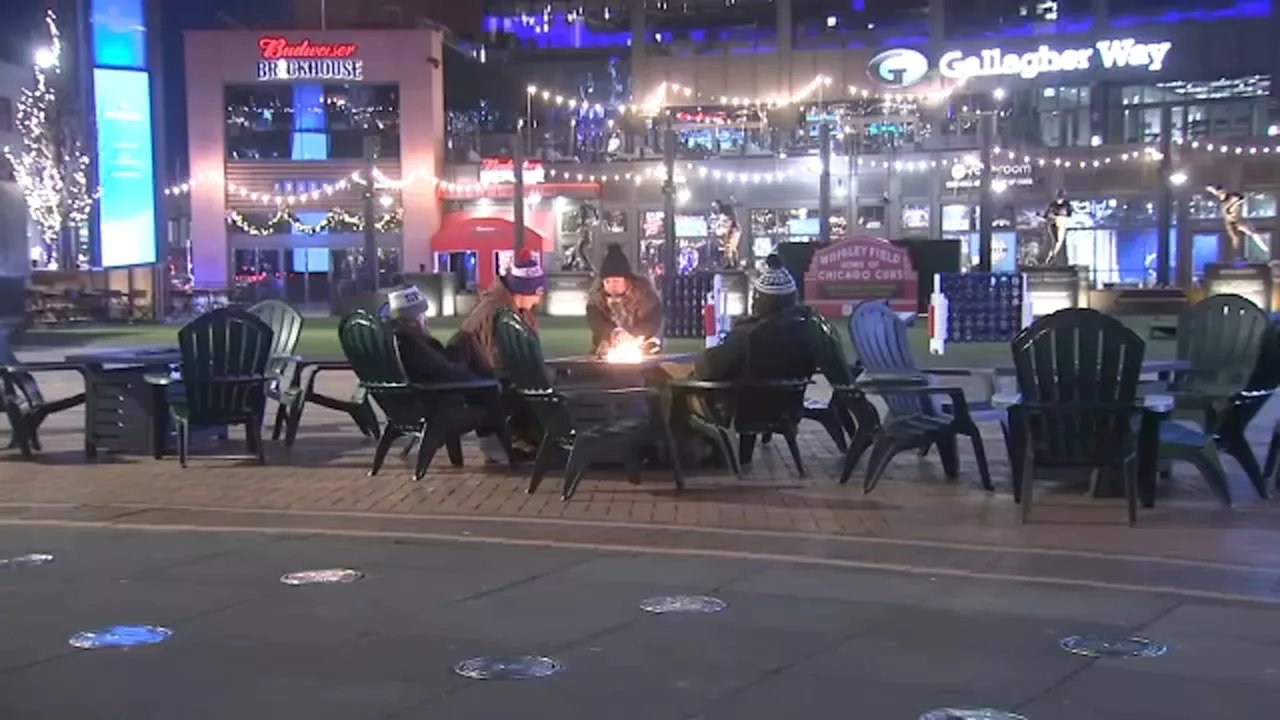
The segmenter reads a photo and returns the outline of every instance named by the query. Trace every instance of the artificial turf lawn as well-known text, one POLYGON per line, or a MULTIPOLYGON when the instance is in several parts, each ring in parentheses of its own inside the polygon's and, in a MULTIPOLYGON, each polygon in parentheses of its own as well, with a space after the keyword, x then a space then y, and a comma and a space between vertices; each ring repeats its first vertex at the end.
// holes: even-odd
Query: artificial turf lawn
MULTIPOLYGON (((111 347, 171 346, 176 344, 177 325, 137 324, 133 325, 72 328, 34 328, 24 333, 20 348, 27 350, 82 347, 88 345, 111 347)), ((907 330, 915 360, 923 367, 969 367, 976 368, 1009 365, 1008 343, 949 343, 944 357, 928 354, 928 335, 921 323, 907 330)), ((584 318, 542 318, 540 332, 545 356, 549 358, 583 354, 590 351, 589 332, 584 318)), ((336 333, 338 318, 308 317, 305 321, 297 352, 304 357, 333 358, 342 357, 336 333)), ((1169 340, 1147 340, 1147 360, 1172 358, 1175 344, 1169 340)), ((431 320, 430 329, 444 341, 456 331, 460 321, 457 317, 431 320)), ((696 352, 704 346, 700 339, 670 339, 666 345, 669 352, 696 352)), ((1129 323, 1146 340, 1149 322, 1138 321, 1129 323)), ((843 322, 836 322, 844 339, 848 358, 853 359, 843 322)))

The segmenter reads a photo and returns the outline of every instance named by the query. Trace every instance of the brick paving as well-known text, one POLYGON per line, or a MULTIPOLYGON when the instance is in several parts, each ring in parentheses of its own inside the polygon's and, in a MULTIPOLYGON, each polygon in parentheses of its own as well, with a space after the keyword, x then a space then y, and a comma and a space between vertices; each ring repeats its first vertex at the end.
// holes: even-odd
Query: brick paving
MULTIPOLYGON (((758 451, 756 463, 741 480, 714 470, 687 471, 688 492, 675 496, 668 473, 647 469, 641 486, 630 486, 616 470, 591 470, 571 503, 559 500, 558 478, 553 473, 536 495, 525 494, 527 467, 515 472, 484 465, 474 443, 466 443, 466 468, 451 468, 442 453, 424 482, 412 483, 408 466, 394 456, 379 477, 366 475, 373 448, 344 416, 311 405, 304 416, 298 443, 292 451, 270 443, 267 468, 236 460, 196 458, 185 471, 172 459, 115 457, 88 464, 79 453, 83 419, 77 410, 50 419, 42 437, 47 447, 37 463, 22 463, 13 452, 0 454, 0 503, 12 517, 16 508, 41 505, 297 512, 400 518, 461 518, 570 524, 589 535, 593 526, 750 532, 757 551, 768 552, 772 538, 804 538, 812 552, 821 554, 825 538, 921 543, 918 562, 926 562, 932 548, 975 547, 1049 550, 1218 563, 1269 571, 1280 570, 1280 503, 1258 500, 1240 471, 1228 460, 1236 508, 1221 509, 1190 470, 1176 468, 1173 486, 1153 510, 1142 512, 1136 530, 1126 526, 1122 501, 1102 501, 1061 493, 1041 494, 1030 525, 1019 525, 1008 489, 1008 465, 997 426, 983 427, 997 494, 979 490, 971 454, 962 442, 960 480, 947 483, 935 456, 922 460, 909 453, 898 458, 874 494, 862 494, 859 475, 847 486, 836 485, 841 457, 817 424, 806 423, 800 442, 811 477, 798 479, 781 444, 758 451)), ((337 372, 321 376, 321 391, 338 397, 350 392, 355 378, 337 372)), ((41 377, 47 394, 55 397, 78 390, 77 375, 41 377)), ((1278 412, 1273 404, 1255 426, 1255 446, 1262 453, 1278 412)), ((220 454, 243 452, 238 432, 226 445, 211 441, 194 452, 220 454)))

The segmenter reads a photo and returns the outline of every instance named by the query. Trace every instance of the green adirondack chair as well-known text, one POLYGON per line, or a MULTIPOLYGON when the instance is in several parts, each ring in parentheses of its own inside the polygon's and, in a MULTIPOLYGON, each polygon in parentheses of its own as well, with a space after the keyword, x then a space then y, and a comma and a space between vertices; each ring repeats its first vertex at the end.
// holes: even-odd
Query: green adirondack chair
MULTIPOLYGON (((342 320, 339 327, 340 344, 360 384, 386 416, 386 424, 380 436, 369 475, 374 476, 380 471, 393 444, 402 437, 410 436, 418 451, 413 477, 416 482, 425 476, 434 457, 444 446, 454 467, 463 466, 460 436, 475 430, 484 418, 484 409, 466 403, 467 394, 500 391, 499 383, 495 380, 424 384, 410 382, 401 362, 394 334, 384 321, 364 310, 357 310, 342 320)), ((510 452, 509 438, 499 434, 505 448, 510 452)))
MULTIPOLYGON (((261 463, 266 463, 261 433, 266 399, 266 387, 270 380, 269 367, 274 339, 272 329, 255 315, 238 308, 221 308, 200 315, 178 331, 178 342, 182 361, 181 392, 170 393, 169 412, 177 434, 180 466, 186 468, 190 447, 190 437, 192 429, 244 425, 249 453, 261 463)), ((176 379, 166 376, 147 376, 147 381, 154 385, 170 386, 176 379)))
MULTIPOLYGON (((44 372, 75 371, 83 376, 86 371, 85 366, 63 362, 46 362, 20 363, 9 343, 7 331, 0 327, 0 387, 3 391, 3 407, 10 425, 9 449, 18 449, 24 460, 32 460, 41 448, 39 433, 40 426, 50 415, 85 404, 86 394, 82 392, 64 398, 49 401, 44 396, 34 374, 44 372)), ((96 457, 96 448, 87 436, 85 442, 86 457, 96 457)))
POLYGON ((562 498, 567 501, 573 496, 586 471, 596 462, 622 460, 631 483, 640 483, 640 457, 646 445, 656 442, 665 445, 677 493, 684 487, 678 451, 669 423, 662 410, 661 393, 655 388, 577 388, 561 391, 553 387, 548 376, 538 337, 514 312, 503 309, 495 315, 494 336, 507 378, 516 394, 530 405, 544 432, 536 457, 528 491, 535 493, 546 473, 558 459, 567 453, 562 498), (608 417, 584 425, 570 410, 570 401, 578 398, 608 401, 612 409, 608 417), (648 400, 648 417, 619 417, 616 404, 637 398, 642 396, 648 400))
POLYGON ((806 472, 797 439, 799 422, 806 417, 805 393, 817 368, 815 358, 821 356, 827 341, 812 330, 815 314, 810 308, 801 306, 780 313, 760 323, 751 333, 741 376, 730 380, 715 381, 683 379, 673 381, 669 384, 674 396, 685 396, 685 400, 673 402, 673 406, 696 423, 718 429, 726 443, 733 433, 739 436, 739 451, 736 463, 730 446, 722 449, 736 473, 750 461, 757 436, 783 435, 800 477, 804 477, 806 472), (815 343, 812 352, 778 352, 779 348, 799 337, 815 343), (700 411, 690 412, 689 397, 697 398, 700 411), (792 330, 796 323, 805 326, 799 334, 792 330))
POLYGON ((870 301, 859 304, 849 318, 850 337, 864 372, 857 385, 864 393, 881 398, 889 410, 870 443, 852 444, 839 482, 846 484, 869 444, 870 452, 863 492, 872 491, 894 456, 907 450, 918 450, 921 457, 936 445, 947 478, 956 478, 959 472, 958 436, 968 437, 972 444, 983 489, 993 491, 984 444, 975 420, 984 415, 999 416, 987 403, 969 403, 961 387, 933 385, 932 376, 966 377, 973 375, 972 369, 934 368, 920 370, 912 359, 905 323, 883 302, 870 301), (939 398, 946 398, 945 404, 934 401, 939 398))
POLYGON ((273 330, 273 344, 269 372, 275 377, 268 387, 268 396, 278 404, 272 431, 272 440, 278 440, 283 432, 293 405, 301 399, 300 368, 294 356, 304 323, 303 316, 295 308, 280 300, 268 299, 249 307, 247 311, 263 320, 273 330))
POLYGON ((1194 420, 1215 437, 1216 446, 1238 462, 1261 497, 1269 494, 1268 481, 1245 436, 1245 429, 1269 396, 1268 380, 1256 374, 1264 369, 1259 363, 1272 325, 1267 314, 1247 299, 1234 295, 1214 295, 1185 310, 1179 318, 1177 336, 1177 358, 1187 364, 1187 368, 1176 371, 1167 392, 1175 398, 1174 418, 1194 420), (1250 387, 1255 379, 1262 385, 1250 387))
POLYGON ((1087 309, 1068 309, 1040 318, 1012 340, 1013 361, 1021 400, 1009 409, 1009 437, 1014 499, 1021 504, 1020 520, 1028 520, 1032 501, 1032 485, 1038 470, 1053 469, 1122 473, 1128 502, 1129 523, 1135 523, 1138 495, 1137 458, 1137 434, 1134 421, 1143 411, 1137 400, 1145 346, 1141 338, 1115 318, 1087 309))

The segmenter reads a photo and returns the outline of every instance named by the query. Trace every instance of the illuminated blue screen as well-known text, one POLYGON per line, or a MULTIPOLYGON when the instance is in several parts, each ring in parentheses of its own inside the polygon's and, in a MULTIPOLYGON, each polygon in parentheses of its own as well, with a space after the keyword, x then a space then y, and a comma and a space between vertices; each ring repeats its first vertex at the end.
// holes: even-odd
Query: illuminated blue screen
POLYGON ((99 238, 103 268, 155 263, 157 256, 156 225, 156 195, 149 77, 147 72, 98 68, 94 70, 94 93, 97 133, 98 171, 101 194, 98 207, 99 238))
POLYGON ((145 17, 142 0, 92 0, 92 37, 95 66, 103 66, 133 69, 147 69, 145 17))

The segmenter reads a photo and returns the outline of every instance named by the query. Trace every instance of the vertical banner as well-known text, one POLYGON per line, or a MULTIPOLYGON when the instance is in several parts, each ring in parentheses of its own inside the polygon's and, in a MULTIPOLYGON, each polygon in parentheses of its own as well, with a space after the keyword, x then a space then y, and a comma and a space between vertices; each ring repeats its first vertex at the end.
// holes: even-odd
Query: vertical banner
POLYGON ((156 191, 151 106, 150 79, 147 72, 98 68, 94 70, 94 100, 97 136, 97 161, 100 192, 98 214, 98 233, 103 268, 155 263, 157 258, 156 191))

